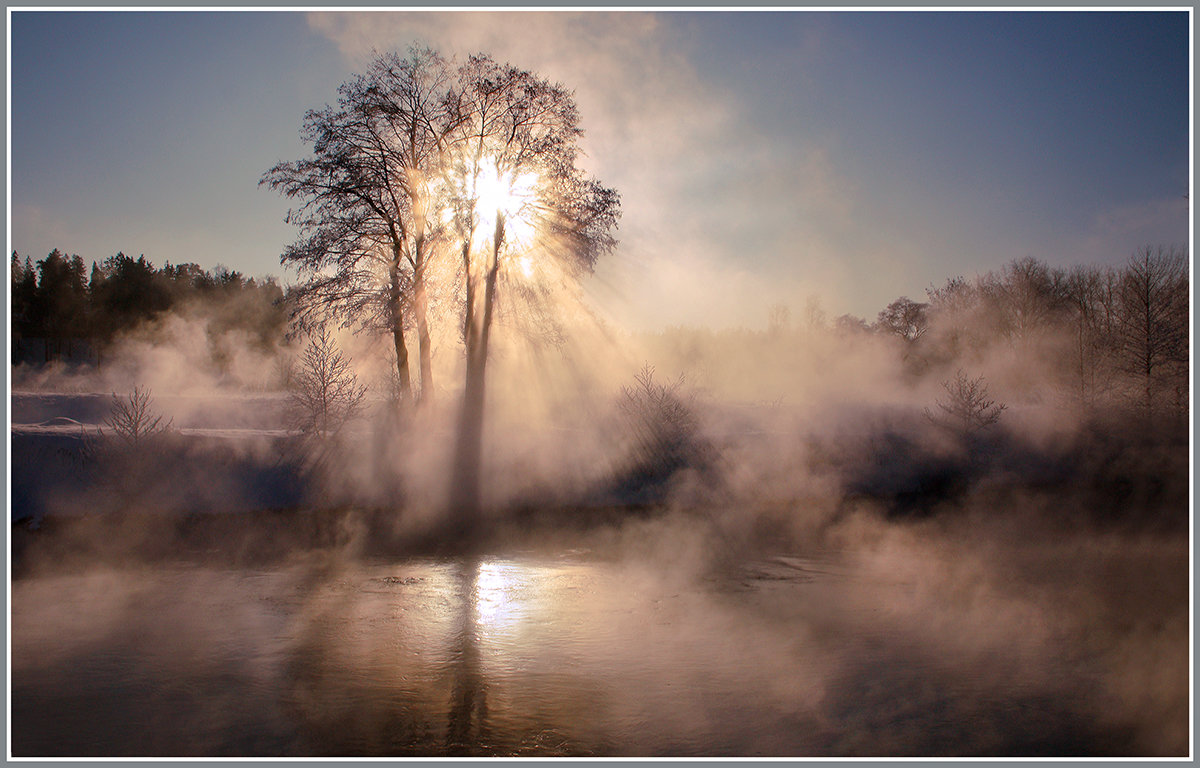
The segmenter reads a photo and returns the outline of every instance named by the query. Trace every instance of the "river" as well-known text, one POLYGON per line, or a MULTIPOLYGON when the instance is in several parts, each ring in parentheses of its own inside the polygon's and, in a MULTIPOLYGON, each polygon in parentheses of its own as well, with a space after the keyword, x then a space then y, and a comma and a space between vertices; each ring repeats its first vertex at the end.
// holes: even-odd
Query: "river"
MULTIPOLYGON (((1151 633, 1146 622, 1118 626, 1113 611, 1071 611, 1067 592, 997 587, 1004 579, 966 581, 961 574, 892 566, 887 557, 830 550, 765 555, 712 568, 666 557, 620 557, 581 548, 565 551, 519 551, 456 558, 352 559, 314 552, 258 569, 178 562, 65 569, 23 576, 11 583, 13 756, 245 756, 358 755, 679 756, 1109 755, 1177 750, 1180 718, 1186 716, 1187 681, 1144 695, 1159 709, 1138 714, 1137 695, 1124 689, 1126 673, 1149 670, 1166 682, 1186 661, 1186 624, 1151 633), (1159 643, 1145 652, 1167 657, 1131 669, 1121 650, 1131 643, 1159 643)), ((1090 569, 1111 578, 1111 562, 1090 569)))

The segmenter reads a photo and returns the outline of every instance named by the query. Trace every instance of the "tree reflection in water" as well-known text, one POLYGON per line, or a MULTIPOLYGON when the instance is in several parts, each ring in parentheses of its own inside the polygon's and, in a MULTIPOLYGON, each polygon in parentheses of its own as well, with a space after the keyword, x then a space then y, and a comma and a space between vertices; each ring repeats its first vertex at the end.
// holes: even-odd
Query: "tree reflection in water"
MULTIPOLYGON (((182 567, 52 574, 15 579, 12 588, 12 752, 18 756, 558 756, 649 756, 1080 755, 1186 754, 1187 748, 1187 596, 1188 547, 1177 543, 1173 549, 1088 550, 1096 564, 1082 574, 1084 590, 1021 593, 982 582, 987 600, 926 572, 924 581, 894 578, 894 558, 790 557, 758 561, 711 579, 668 580, 654 567, 584 558, 478 557, 329 564, 323 561, 264 571, 182 567), (1082 594, 1108 600, 1103 611, 1061 609, 1082 594), (1147 685, 1132 706, 1122 706, 1128 680, 1147 685), (1141 643, 1148 654, 1115 656, 1141 643)), ((1031 574, 1059 564, 1027 556, 1031 574)))
POLYGON ((487 714, 487 685, 480 660, 479 582, 481 563, 478 558, 466 557, 457 563, 454 575, 454 595, 458 602, 454 636, 451 648, 451 672, 453 681, 446 738, 447 753, 451 755, 470 755, 487 754, 489 741, 487 714))

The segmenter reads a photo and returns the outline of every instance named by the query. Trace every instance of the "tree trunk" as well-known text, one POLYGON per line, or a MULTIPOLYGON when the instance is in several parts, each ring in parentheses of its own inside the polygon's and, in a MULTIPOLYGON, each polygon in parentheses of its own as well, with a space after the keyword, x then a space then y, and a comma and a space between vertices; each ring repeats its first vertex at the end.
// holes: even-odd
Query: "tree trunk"
POLYGON ((485 366, 482 353, 468 351, 466 378, 456 440, 454 472, 452 477, 451 504, 455 533, 461 536, 468 536, 477 525, 481 510, 481 482, 482 448, 485 392, 485 366))
POLYGON ((1144 397, 1147 420, 1153 420, 1153 380, 1156 364, 1155 356, 1154 319, 1152 311, 1152 302, 1150 286, 1147 284, 1144 304, 1145 308, 1142 322, 1144 337, 1143 341, 1142 364, 1144 383, 1144 397))
POLYGON ((433 403, 434 392, 431 355, 431 343, 428 322, 428 298, 425 280, 425 275, 427 255, 426 248, 423 205, 421 200, 414 196, 412 200, 414 214, 416 221, 413 270, 413 309, 418 338, 420 384, 419 397, 421 403, 427 406, 433 403))
POLYGON ((489 336, 498 272, 498 255, 503 239, 503 220, 498 218, 494 234, 492 256, 485 279, 482 313, 478 322, 472 308, 472 301, 476 292, 473 278, 468 270, 468 294, 466 336, 467 351, 465 384, 459 420, 451 495, 451 510, 457 535, 467 536, 477 527, 481 512, 481 484, 482 450, 486 389, 486 370, 489 336))
POLYGON ((419 398, 421 403, 426 406, 432 404, 434 397, 433 379, 431 357, 431 342, 427 316, 428 308, 428 298, 423 276, 414 282, 413 309, 418 338, 420 383, 419 398))
POLYGON ((397 251, 392 268, 390 293, 391 313, 391 327, 396 357, 398 380, 401 402, 410 403, 412 398, 411 380, 409 368, 408 352, 404 337, 403 324, 402 299, 400 290, 399 255, 397 251))
POLYGON ((472 274, 470 252, 470 242, 469 238, 464 241, 462 248, 462 258, 464 273, 466 277, 466 293, 463 326, 463 339, 466 346, 468 361, 472 353, 472 345, 477 341, 474 329, 474 308, 475 282, 472 274))
POLYGON ((480 331, 480 357, 481 379, 483 370, 486 366, 486 359, 491 327, 499 264, 498 259, 499 250, 503 243, 504 231, 504 223, 503 218, 498 216, 493 241, 493 252, 486 278, 485 285, 483 314, 480 331))
POLYGON ((397 370, 399 382, 401 401, 406 402, 411 401, 412 395, 408 357, 408 353, 402 327, 397 323, 393 323, 393 339, 397 362, 397 370))

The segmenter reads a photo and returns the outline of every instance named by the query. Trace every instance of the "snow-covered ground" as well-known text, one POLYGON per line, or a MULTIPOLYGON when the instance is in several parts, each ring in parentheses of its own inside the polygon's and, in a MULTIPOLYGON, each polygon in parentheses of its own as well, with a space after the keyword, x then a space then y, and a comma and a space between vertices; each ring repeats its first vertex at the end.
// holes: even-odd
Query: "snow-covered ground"
MULTIPOLYGON (((216 430, 212 436, 219 436, 220 430, 238 430, 230 436, 246 436, 246 431, 264 430, 277 431, 285 427, 286 393, 244 393, 236 392, 215 392, 210 395, 152 395, 151 406, 154 411, 172 420, 174 426, 182 430, 216 430)), ((114 397, 112 393, 57 393, 26 391, 12 391, 10 400, 12 427, 29 433, 49 429, 61 430, 101 425, 110 414, 114 397)))
POLYGON ((297 470, 281 448, 287 441, 286 394, 219 392, 206 396, 152 396, 152 411, 169 419, 178 438, 166 453, 150 456, 132 466, 116 466, 99 461, 94 453, 98 440, 102 440, 115 397, 110 393, 66 393, 15 391, 11 393, 10 453, 12 474, 10 519, 38 521, 48 515, 88 514, 113 507, 113 497, 129 497, 128 488, 113 490, 122 484, 136 486, 138 500, 160 510, 220 512, 284 507, 296 504, 303 493, 297 470))

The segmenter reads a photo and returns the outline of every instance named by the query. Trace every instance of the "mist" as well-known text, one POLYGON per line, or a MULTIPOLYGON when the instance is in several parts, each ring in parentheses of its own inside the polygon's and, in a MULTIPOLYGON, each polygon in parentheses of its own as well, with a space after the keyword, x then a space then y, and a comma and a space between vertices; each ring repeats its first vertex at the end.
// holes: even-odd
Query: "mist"
POLYGON ((931 297, 915 339, 880 319, 829 318, 810 297, 801 312, 770 306, 759 328, 628 331, 602 319, 579 293, 533 313, 514 301, 501 310, 491 360, 481 482, 483 515, 469 541, 455 539, 447 506, 461 361, 458 333, 444 323, 433 356, 435 381, 445 382, 419 411, 398 412, 388 338, 339 328, 330 342, 365 395, 339 427, 315 434, 294 426, 295 382, 310 337, 236 326, 224 304, 187 303, 119 333, 96 360, 23 363, 12 368, 13 755, 1072 755, 1076 756, 1183 755, 1189 750, 1188 407, 1165 363, 1148 384, 1122 363, 1116 345, 1084 361, 1106 385, 1082 391, 1069 352, 1080 349, 1078 318, 1062 308, 1015 336, 996 286, 1016 282, 1008 268, 977 277, 966 315, 931 297), (947 421, 956 379, 981 385, 999 417, 975 430, 947 421), (168 427, 131 443, 114 424, 115 406, 137 389, 168 427))
POLYGON ((106 249, 119 222, 147 255, 12 254, 10 262, 10 748, 15 757, 1186 757, 1191 747, 1191 291, 1189 251, 1170 242, 1187 228, 1185 14, 433 14, 306 15, 18 14, 18 245, 61 236, 81 248, 106 249), (219 253, 246 265, 276 257, 282 278, 193 263, 219 253), (110 57, 114 49, 156 76, 139 86, 110 57), (114 154, 92 134, 169 156, 114 154), (183 62, 178 84, 166 99, 158 76, 183 62), (267 207, 243 203, 255 175, 267 207), (473 47, 526 57, 538 72, 473 47), (54 67, 37 53, 66 38, 54 67), (80 199, 109 201, 103 223, 80 199), (86 179, 120 179, 129 179, 99 194, 86 179))

